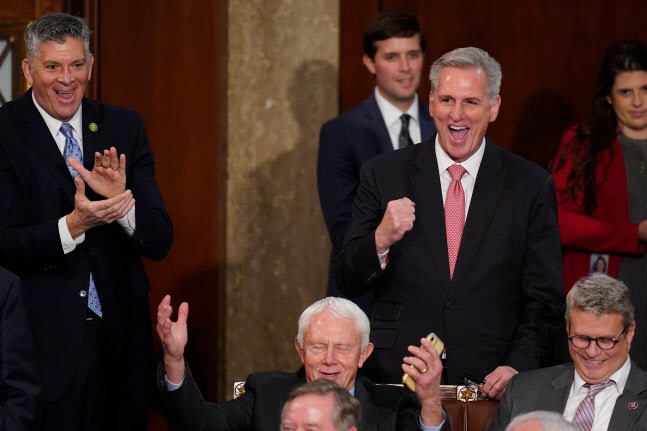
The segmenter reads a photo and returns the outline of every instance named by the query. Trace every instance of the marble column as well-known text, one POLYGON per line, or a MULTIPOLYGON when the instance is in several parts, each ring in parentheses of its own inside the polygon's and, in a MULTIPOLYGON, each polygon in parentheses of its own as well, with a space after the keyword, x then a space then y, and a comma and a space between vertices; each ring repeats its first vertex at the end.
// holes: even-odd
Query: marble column
POLYGON ((321 213, 316 188, 316 160, 319 129, 325 121, 337 115, 338 99, 339 4, 337 0, 230 0, 228 6, 227 159, 225 329, 224 358, 225 386, 255 370, 296 370, 300 365, 294 346, 298 317, 306 306, 325 295, 330 244, 321 213))

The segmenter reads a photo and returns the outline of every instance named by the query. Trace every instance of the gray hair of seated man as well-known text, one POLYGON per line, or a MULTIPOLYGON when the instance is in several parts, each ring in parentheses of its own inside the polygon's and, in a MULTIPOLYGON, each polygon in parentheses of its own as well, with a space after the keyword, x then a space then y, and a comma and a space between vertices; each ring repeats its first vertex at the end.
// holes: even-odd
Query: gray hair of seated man
POLYGON ((299 397, 312 394, 324 396, 333 395, 335 402, 331 420, 336 431, 346 431, 352 426, 359 428, 361 417, 361 407, 360 402, 345 389, 334 382, 323 379, 304 384, 291 391, 288 395, 281 412, 281 422, 283 422, 284 415, 290 402, 299 397))
MULTIPOLYGON (((515 431, 518 426, 531 421, 538 421, 544 431, 579 431, 572 423, 567 421, 558 413, 551 411, 543 411, 539 410, 519 415, 512 419, 512 420, 505 429, 505 431, 515 431)), ((521 431, 525 428, 518 428, 521 431)))
POLYGON ((51 13, 42 16, 35 20, 25 31, 24 37, 26 45, 28 61, 33 65, 33 62, 39 58, 40 52, 40 45, 45 42, 52 41, 63 44, 68 37, 75 38, 82 40, 84 44, 86 57, 90 58, 89 44, 91 32, 85 20, 81 18, 65 13, 51 13))
POLYGON ((327 297, 317 301, 305 309, 298 320, 298 329, 297 340, 300 346, 303 347, 303 336, 309 325, 313 317, 321 312, 326 311, 338 318, 354 319, 362 339, 361 348, 363 350, 368 346, 370 331, 370 323, 368 318, 364 312, 353 302, 344 298, 332 297, 327 297))
POLYGON ((580 278, 566 296, 566 320, 570 323, 573 310, 579 310, 593 313, 598 316, 606 314, 619 314, 623 317, 624 325, 627 327, 634 322, 634 308, 628 288, 623 282, 615 279, 606 275, 597 273, 590 276, 580 278))
POLYGON ((443 55, 432 64, 429 75, 432 94, 439 88, 439 81, 442 70, 446 67, 452 67, 460 69, 481 69, 485 72, 486 80, 486 92, 491 104, 495 102, 496 96, 499 95, 502 78, 502 72, 500 64, 484 50, 474 47, 464 47, 455 49, 443 55))

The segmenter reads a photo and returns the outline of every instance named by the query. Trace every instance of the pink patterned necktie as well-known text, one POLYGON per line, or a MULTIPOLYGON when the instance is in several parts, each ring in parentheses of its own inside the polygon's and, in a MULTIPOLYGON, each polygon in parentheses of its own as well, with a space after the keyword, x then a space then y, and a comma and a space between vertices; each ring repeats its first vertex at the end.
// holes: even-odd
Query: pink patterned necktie
POLYGON ((447 168, 452 178, 448 188, 445 203, 445 219, 450 270, 450 277, 453 277, 454 270, 460 245, 465 219, 465 197, 461 182, 462 176, 466 173, 466 169, 460 165, 453 165, 447 168))
POLYGON ((574 416, 573 423, 578 427, 580 431, 590 431, 594 422, 595 414, 595 408, 594 399, 597 394, 615 382, 612 380, 608 380, 599 384, 590 384, 586 383, 583 387, 588 387, 589 391, 586 397, 579 405, 574 416))

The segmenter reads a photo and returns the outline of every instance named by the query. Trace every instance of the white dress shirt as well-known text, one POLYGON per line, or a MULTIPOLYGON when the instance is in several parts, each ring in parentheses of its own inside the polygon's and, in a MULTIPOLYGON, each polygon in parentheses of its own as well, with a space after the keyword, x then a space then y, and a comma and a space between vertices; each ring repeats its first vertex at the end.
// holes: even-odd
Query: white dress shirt
MULTIPOLYGON (((59 131, 63 122, 54 118, 45 111, 37 102, 32 91, 32 99, 37 109, 41 115, 54 139, 58 148, 62 156, 64 153, 66 137, 59 131)), ((64 255, 74 250, 78 244, 82 243, 85 238, 85 232, 73 239, 67 225, 65 215, 58 220, 58 228, 64 255)), ((73 130, 73 136, 77 141, 83 155, 82 118, 82 105, 77 111, 69 122, 73 130)), ((129 236, 133 235, 135 228, 135 206, 125 216, 117 220, 117 221, 124 229, 129 236)))
POLYGON ((461 184, 464 191, 465 201, 465 217, 467 217, 476 179, 484 153, 485 147, 485 137, 477 151, 465 161, 458 163, 451 159, 440 146, 438 134, 436 135, 435 146, 435 150, 440 178, 443 206, 446 200, 447 191, 451 182, 451 175, 447 169, 453 165, 462 165, 467 171, 461 179, 461 184))
MULTIPOLYGON (((590 431, 607 431, 617 398, 623 393, 626 384, 631 365, 632 364, 628 356, 626 360, 620 369, 611 375, 610 379, 615 381, 615 385, 610 385, 596 395, 594 399, 595 413, 593 425, 590 431)), ((583 387, 586 382, 580 377, 577 371, 574 371, 574 379, 569 394, 563 415, 566 420, 572 422, 578 407, 588 394, 588 389, 583 387)))
POLYGON ((399 147, 399 137, 402 125, 401 116, 405 113, 410 116, 409 124, 408 128, 410 137, 413 143, 417 144, 421 142, 421 136, 418 97, 415 93, 414 101, 407 111, 403 112, 392 104, 381 95, 376 87, 374 91, 377 104, 381 113, 388 131, 393 148, 397 150, 399 147))

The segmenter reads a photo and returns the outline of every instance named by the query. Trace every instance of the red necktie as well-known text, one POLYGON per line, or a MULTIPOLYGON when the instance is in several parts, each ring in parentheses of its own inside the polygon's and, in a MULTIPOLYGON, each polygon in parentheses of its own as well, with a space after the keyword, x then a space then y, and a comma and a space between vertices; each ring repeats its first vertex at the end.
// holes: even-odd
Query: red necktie
POLYGON ((573 422, 579 429, 581 431, 590 431, 594 422, 595 410, 594 399, 597 394, 615 382, 612 380, 608 380, 599 384, 590 384, 586 383, 584 386, 589 388, 589 391, 585 399, 581 402, 576 411, 573 422))
POLYGON ((460 245, 465 219, 465 198, 464 191, 461 184, 461 178, 467 170, 460 165, 453 165, 447 168, 452 178, 449 186, 447 192, 445 204, 445 219, 450 270, 450 278, 453 274, 460 245))

